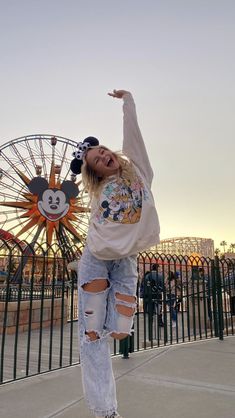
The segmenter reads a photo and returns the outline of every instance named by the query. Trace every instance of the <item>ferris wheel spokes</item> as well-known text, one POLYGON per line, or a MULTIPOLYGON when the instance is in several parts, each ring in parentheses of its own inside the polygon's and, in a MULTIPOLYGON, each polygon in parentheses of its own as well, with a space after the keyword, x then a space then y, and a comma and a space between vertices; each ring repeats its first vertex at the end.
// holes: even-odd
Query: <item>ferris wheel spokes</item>
POLYGON ((0 147, 0 162, 1 166, 0 175, 0 206, 5 206, 6 210, 2 211, 2 218, 0 215, 0 225, 22 240, 26 240, 30 244, 34 239, 38 227, 41 226, 41 232, 36 236, 39 243, 49 247, 58 241, 58 233, 64 237, 64 245, 75 245, 83 246, 86 238, 89 212, 90 212, 88 195, 83 193, 81 179, 70 172, 70 163, 76 142, 62 137, 51 135, 41 135, 37 134, 18 138, 0 147), (50 201, 53 202, 51 207, 50 201))

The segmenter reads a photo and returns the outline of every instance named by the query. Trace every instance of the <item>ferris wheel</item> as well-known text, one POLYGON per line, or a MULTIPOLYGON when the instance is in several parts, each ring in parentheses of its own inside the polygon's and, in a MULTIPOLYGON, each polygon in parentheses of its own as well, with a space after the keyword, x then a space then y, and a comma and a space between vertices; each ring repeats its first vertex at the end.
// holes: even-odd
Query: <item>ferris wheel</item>
POLYGON ((81 177, 72 174, 70 170, 70 162, 77 143, 72 140, 58 136, 37 134, 18 138, 0 146, 0 237, 12 237, 13 241, 29 244, 32 248, 37 243, 45 252, 55 244, 59 246, 62 254, 66 254, 74 246, 81 250, 86 238, 89 213, 90 211, 88 197, 82 187, 81 177))

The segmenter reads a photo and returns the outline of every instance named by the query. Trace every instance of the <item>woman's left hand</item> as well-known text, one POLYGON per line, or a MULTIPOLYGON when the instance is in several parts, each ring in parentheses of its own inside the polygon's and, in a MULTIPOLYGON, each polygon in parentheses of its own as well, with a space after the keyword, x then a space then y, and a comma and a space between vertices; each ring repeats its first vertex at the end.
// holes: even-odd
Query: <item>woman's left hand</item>
POLYGON ((126 91, 127 90, 118 90, 114 89, 113 92, 114 93, 108 93, 108 95, 114 98, 119 98, 119 99, 123 98, 124 95, 130 92, 126 91))

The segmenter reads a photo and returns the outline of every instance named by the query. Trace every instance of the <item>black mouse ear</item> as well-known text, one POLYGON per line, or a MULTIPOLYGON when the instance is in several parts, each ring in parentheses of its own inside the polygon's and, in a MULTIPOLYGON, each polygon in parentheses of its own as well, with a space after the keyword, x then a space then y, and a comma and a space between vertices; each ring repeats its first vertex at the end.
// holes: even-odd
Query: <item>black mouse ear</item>
POLYGON ((81 160, 79 160, 75 158, 75 159, 72 160, 70 166, 71 171, 75 174, 80 174, 81 172, 81 168, 83 161, 81 160))
POLYGON ((98 146, 99 144, 99 140, 97 138, 90 136, 86 138, 83 140, 83 143, 87 142, 88 143, 92 146, 98 146))
POLYGON ((61 189, 69 199, 73 197, 74 198, 78 195, 79 191, 78 187, 74 182, 67 180, 65 182, 64 180, 62 184, 61 185, 61 189))
POLYGON ((49 186, 47 180, 44 178, 40 177, 36 177, 32 179, 28 185, 28 188, 30 192, 34 194, 41 195, 48 187, 49 186))

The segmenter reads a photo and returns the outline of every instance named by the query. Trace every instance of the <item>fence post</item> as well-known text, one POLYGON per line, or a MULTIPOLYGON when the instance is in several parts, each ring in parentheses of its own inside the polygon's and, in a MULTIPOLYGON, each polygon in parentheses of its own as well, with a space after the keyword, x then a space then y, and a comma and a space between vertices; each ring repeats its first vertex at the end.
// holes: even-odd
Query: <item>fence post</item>
POLYGON ((132 330, 132 334, 127 336, 127 337, 122 340, 120 340, 119 347, 119 353, 122 354, 125 359, 129 358, 129 353, 135 352, 134 351, 134 321, 133 323, 132 330))
POLYGON ((222 293, 222 287, 220 269, 219 262, 219 258, 216 254, 215 259, 215 276, 217 295, 218 317, 219 333, 219 335, 218 335, 220 340, 223 340, 224 320, 223 322, 223 312, 222 293))
POLYGON ((211 278, 212 296, 213 315, 214 324, 215 336, 218 337, 218 314, 217 305, 216 288, 216 284, 215 265, 215 260, 211 260, 211 278))
POLYGON ((127 337, 120 341, 119 346, 119 350, 120 354, 122 354, 124 359, 128 359, 129 357, 129 336, 127 336, 127 337))

